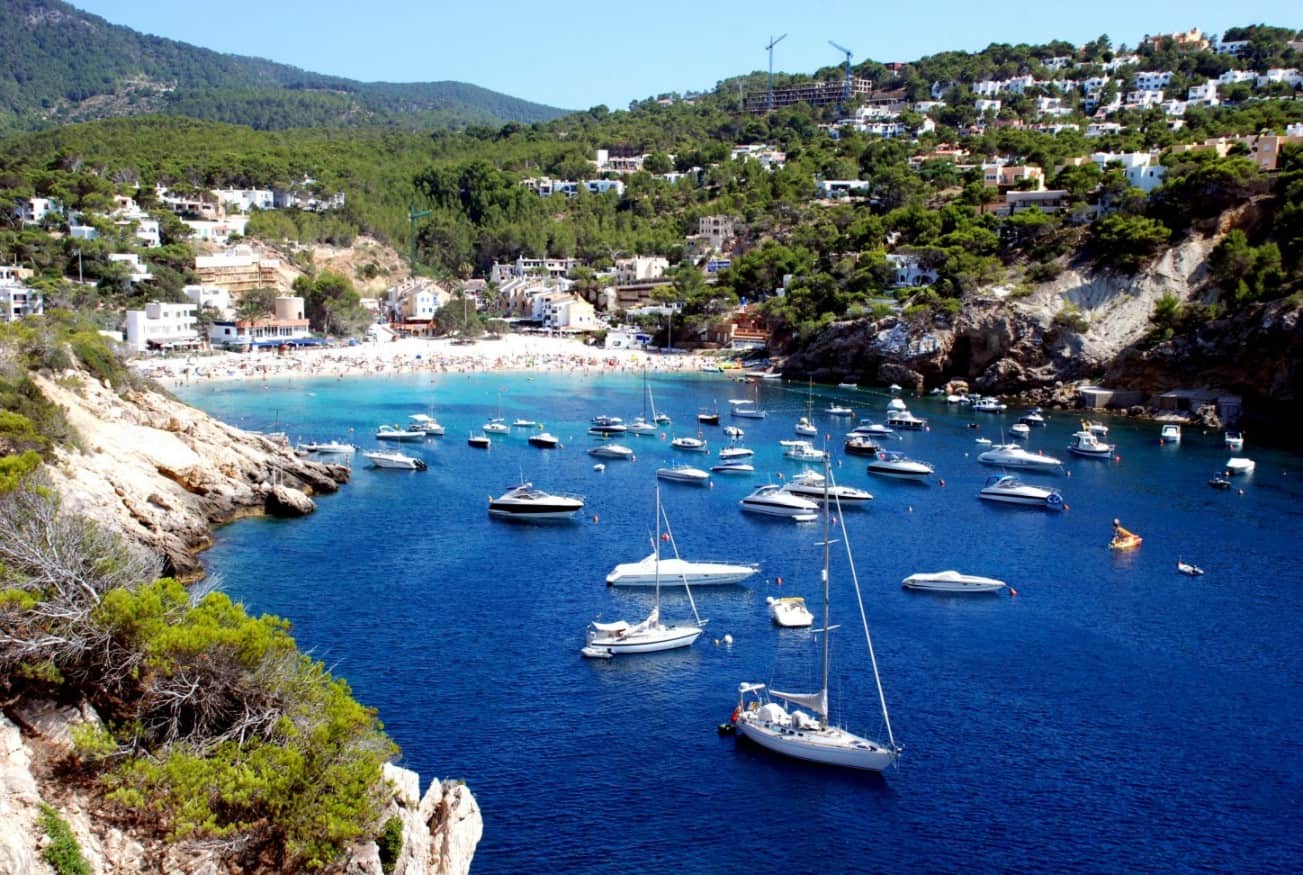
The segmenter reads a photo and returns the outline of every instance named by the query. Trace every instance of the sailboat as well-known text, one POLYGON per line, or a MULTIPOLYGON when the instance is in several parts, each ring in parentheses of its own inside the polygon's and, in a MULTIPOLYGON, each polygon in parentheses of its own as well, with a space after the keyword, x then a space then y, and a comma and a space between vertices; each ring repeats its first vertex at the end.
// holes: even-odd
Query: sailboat
POLYGON ((498 415, 485 423, 482 427, 482 432, 489 434, 505 434, 509 433, 510 429, 507 425, 502 415, 502 411, 501 392, 498 395, 498 415))
MULTIPOLYGON (((705 622, 699 617, 686 576, 682 576, 682 583, 692 609, 695 622, 671 625, 663 623, 660 616, 660 561, 655 566, 655 604, 646 619, 634 626, 622 621, 603 623, 594 620, 589 625, 585 646, 580 650, 583 655, 590 658, 608 658, 623 654, 656 652, 690 646, 704 631, 705 622)), ((655 540, 658 547, 662 539, 661 523, 664 518, 666 537, 674 550, 676 565, 683 565, 661 504, 659 486, 655 490, 656 504, 656 529, 655 540)))
POLYGON ((652 411, 652 418, 648 420, 648 402, 650 391, 647 381, 647 373, 644 368, 644 386, 642 415, 633 418, 632 422, 628 425, 628 433, 646 436, 655 435, 658 430, 656 417, 653 404, 652 411))
POLYGON ((804 436, 814 436, 818 434, 818 429, 812 422, 812 378, 808 385, 807 412, 805 416, 800 418, 795 426, 795 430, 796 434, 804 436))
MULTIPOLYGON (((738 703, 730 721, 736 732, 770 751, 798 759, 830 765, 876 772, 881 772, 897 760, 901 751, 892 734, 884 695, 870 636, 858 580, 846 533, 844 517, 839 508, 837 515, 856 592, 869 655, 888 740, 886 744, 860 736, 829 722, 829 695, 830 633, 837 628, 830 623, 830 561, 832 505, 837 501, 826 492, 823 504, 823 605, 822 628, 815 632, 822 635, 822 679, 819 691, 800 693, 766 689, 766 684, 743 682, 738 687, 738 703), (774 699, 787 703, 790 709, 774 699)), ((825 461, 824 482, 831 489, 832 477, 830 466, 825 461)))

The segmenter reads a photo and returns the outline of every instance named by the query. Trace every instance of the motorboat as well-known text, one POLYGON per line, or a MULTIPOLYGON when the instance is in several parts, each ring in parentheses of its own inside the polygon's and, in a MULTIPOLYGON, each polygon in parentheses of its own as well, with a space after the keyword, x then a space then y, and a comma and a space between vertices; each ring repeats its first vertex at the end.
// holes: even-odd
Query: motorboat
POLYGON ((846 505, 863 505, 873 500, 873 495, 864 490, 845 485, 828 483, 824 475, 816 471, 807 470, 791 478, 783 488, 788 492, 801 497, 820 502, 825 500, 846 505))
POLYGON ((880 445, 866 435, 851 434, 846 439, 842 448, 847 455, 866 456, 876 456, 882 449, 880 445))
POLYGON ((1036 408, 1021 415, 1018 421, 1023 424, 1034 427, 1044 427, 1046 424, 1046 419, 1040 408, 1036 408))
POLYGON ((979 454, 977 458, 981 463, 1006 467, 1041 470, 1053 470, 1061 467, 1061 461, 1054 457, 1032 452, 1016 444, 995 444, 989 449, 979 454))
POLYGON ((1026 484, 1014 475, 1004 474, 990 476, 979 493, 979 498, 989 501, 1054 510, 1063 510, 1064 502, 1061 493, 1056 489, 1026 484))
POLYGON ((1030 426, 1025 423, 1019 422, 1011 425, 1009 430, 1012 435, 1017 438, 1024 439, 1028 438, 1030 434, 1030 426))
POLYGON ((590 425, 595 426, 618 426, 624 424, 623 419, 617 416, 601 415, 595 415, 590 421, 590 425))
POLYGON ((902 393, 902 387, 897 384, 892 383, 888 388, 890 393, 894 395, 902 393))
POLYGON ((745 433, 744 430, 736 426, 729 425, 723 428, 724 435, 731 438, 743 438, 745 433))
POLYGON ((427 414, 419 413, 408 416, 411 423, 410 429, 422 431, 427 435, 442 436, 446 433, 444 426, 431 416, 427 414))
POLYGON ((494 418, 487 421, 481 428, 482 432, 489 434, 509 434, 510 428, 502 418, 494 418))
POLYGON ((1160 443, 1165 444, 1179 444, 1181 441, 1181 429, 1180 425, 1173 423, 1167 423, 1162 426, 1160 432, 1160 443))
POLYGON ((588 433, 599 436, 606 436, 626 433, 629 429, 620 417, 596 416, 590 422, 588 433))
POLYGON ((722 460, 732 460, 750 457, 755 453, 749 448, 738 446, 731 446, 719 449, 719 458, 722 460))
POLYGON ((741 509, 748 512, 774 516, 788 517, 798 521, 812 521, 817 519, 817 511, 819 507, 817 503, 785 491, 780 485, 770 483, 760 486, 740 501, 741 509))
POLYGON ((710 411, 703 410, 697 414, 697 422, 700 424, 715 425, 719 425, 720 419, 718 410, 710 411))
POLYGON ((1004 581, 987 577, 964 574, 954 570, 948 570, 930 573, 915 573, 903 579, 902 584, 903 588, 925 591, 957 593, 985 593, 996 592, 1008 586, 1004 581))
POLYGON ((929 464, 908 458, 902 452, 879 452, 877 457, 866 466, 868 473, 899 479, 912 479, 919 480, 934 474, 934 468, 929 464))
POLYGON ((501 496, 490 500, 488 512, 493 517, 526 520, 557 520, 570 519, 584 507, 584 499, 578 495, 551 494, 536 488, 530 483, 525 482, 511 488, 501 496))
POLYGON ((1178 572, 1190 576, 1200 576, 1205 573, 1203 569, 1196 565, 1190 563, 1186 563, 1178 558, 1177 567, 1178 572))
POLYGON ((658 479, 670 481, 703 485, 709 483, 709 472, 687 465, 672 465, 657 469, 656 474, 658 479))
POLYGON ((754 473, 755 469, 754 465, 748 462, 734 461, 725 461, 711 466, 711 471, 715 473, 728 474, 749 474, 754 473))
POLYGON ((1231 481, 1220 474, 1216 474, 1207 482, 1210 486, 1216 489, 1230 489, 1232 485, 1231 481))
POLYGON ((361 454, 370 461, 374 467, 390 469, 423 471, 427 469, 427 464, 419 458, 396 452, 374 451, 368 451, 361 454))
POLYGON ((690 452, 695 452, 704 453, 708 452, 708 444, 704 439, 697 437, 677 437, 672 439, 670 445, 674 449, 690 452))
POLYGON ((1233 432, 1227 431, 1224 436, 1225 446, 1233 452, 1241 452, 1244 445, 1244 438, 1241 432, 1233 432))
POLYGON ((895 429, 918 431, 924 430, 928 424, 926 419, 917 417, 908 410, 893 410, 888 414, 886 422, 890 428, 895 429))
POLYGON ((1089 420, 1081 420, 1082 429, 1090 432, 1100 438, 1107 438, 1110 428, 1106 425, 1097 421, 1089 420))
POLYGON ((605 458, 627 460, 631 461, 635 459, 635 452, 630 448, 619 444, 607 443, 589 449, 587 453, 591 456, 599 458, 605 458))
POLYGON ((560 440, 556 436, 546 432, 539 433, 528 436, 528 443, 533 446, 548 449, 554 449, 560 446, 560 440))
POLYGON ((817 449, 808 441, 798 441, 784 449, 784 457, 792 460, 820 462, 824 461, 827 457, 826 451, 817 449))
POLYGON ((1244 457, 1233 457, 1226 462, 1225 469, 1228 475, 1246 475, 1252 473, 1256 466, 1255 462, 1251 459, 1244 457))
POLYGON ((990 412, 997 413, 1005 411, 1008 406, 996 398, 989 396, 984 396, 973 401, 972 406, 972 410, 979 412, 990 412))
POLYGON ((468 436, 467 442, 469 446, 476 448, 488 449, 491 445, 491 440, 487 435, 481 434, 472 434, 468 436))
MULTIPOLYGON (((825 504, 823 515, 822 561, 821 576, 823 596, 819 662, 819 688, 806 692, 791 692, 767 688, 766 684, 742 682, 738 686, 738 702, 727 727, 743 738, 775 754, 809 762, 880 773, 897 760, 902 749, 895 743, 862 599, 858 596, 859 583, 854 587, 857 595, 847 614, 859 608, 867 651, 863 666, 865 677, 863 687, 877 689, 882 719, 888 741, 882 744, 830 722, 831 632, 838 626, 832 622, 831 601, 831 509, 825 504), (870 669, 873 683, 867 682, 870 669)), ((845 545, 852 578, 855 570, 843 513, 838 515, 841 540, 845 545)), ((845 667, 839 667, 838 677, 845 675, 845 667)), ((849 652, 849 648, 839 647, 838 654, 849 652)), ((825 477, 832 477, 825 465, 825 477)))
POLYGON ((906 402, 900 398, 891 398, 886 406, 886 410, 889 412, 898 412, 907 410, 906 402))
POLYGON ((299 448, 306 452, 321 455, 348 455, 356 452, 356 447, 352 444, 335 441, 319 442, 300 443, 299 448))
POLYGON ((836 416, 852 416, 853 412, 852 408, 834 403, 825 408, 824 412, 829 415, 836 416))
POLYGON ((659 425, 668 425, 672 423, 672 419, 668 414, 661 412, 654 414, 654 421, 659 425))
POLYGON ((511 424, 511 427, 516 428, 535 428, 539 427, 539 423, 537 421, 524 418, 515 418, 511 424))
POLYGON ((799 419, 794 428, 796 434, 806 436, 816 436, 818 433, 818 428, 812 423, 808 417, 803 416, 799 419))
POLYGON ((884 424, 868 422, 856 426, 851 433, 856 434, 876 436, 890 436, 895 434, 894 430, 890 427, 884 424))
POLYGON ((804 598, 799 596, 785 597, 771 597, 765 598, 769 614, 774 624, 786 628, 800 628, 812 626, 813 621, 813 615, 806 606, 804 598))
POLYGON ((1112 459, 1115 449, 1114 445, 1105 443, 1092 433, 1088 431, 1083 430, 1074 433, 1070 442, 1067 446, 1068 451, 1074 454, 1088 458, 1105 459, 1112 459))
POLYGON ((685 560, 676 554, 672 557, 661 556, 660 542, 656 542, 658 546, 651 554, 636 562, 618 564, 605 578, 607 585, 619 587, 641 587, 657 585, 658 577, 660 586, 677 586, 728 585, 738 583, 758 572, 760 567, 758 563, 735 563, 685 560))
POLYGON ((376 432, 374 437, 378 440, 412 442, 417 442, 425 440, 427 434, 423 431, 399 427, 394 425, 381 425, 376 432))
POLYGON ((659 431, 658 427, 655 423, 646 421, 642 416, 633 418, 627 426, 627 433, 639 436, 650 436, 654 435, 659 431))
POLYGON ((975 444, 983 446, 991 446, 993 442, 990 438, 980 437, 975 439, 975 444))
POLYGON ((851 382, 841 382, 837 384, 837 388, 848 390, 858 390, 859 387, 857 383, 851 382))

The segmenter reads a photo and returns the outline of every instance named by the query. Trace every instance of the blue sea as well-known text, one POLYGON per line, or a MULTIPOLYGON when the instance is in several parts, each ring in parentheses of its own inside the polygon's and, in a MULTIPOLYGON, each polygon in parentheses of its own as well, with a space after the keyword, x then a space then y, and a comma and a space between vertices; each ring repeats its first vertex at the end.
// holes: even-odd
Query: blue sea
MULTIPOLYGON (((623 439, 638 455, 595 472, 586 425, 593 415, 637 416, 647 399, 641 374, 477 374, 205 385, 177 390, 189 402, 243 428, 286 431, 292 440, 347 439, 371 448, 374 427, 432 410, 448 432, 415 449, 430 465, 424 473, 370 469, 358 455, 351 482, 304 520, 247 519, 221 529, 205 561, 218 585, 253 611, 288 617, 297 640, 378 710, 406 765, 429 778, 465 778, 482 806, 485 824, 474 872, 717 872, 755 867, 774 872, 1004 871, 1297 871, 1303 863, 1303 579, 1303 458, 1246 442, 1257 471, 1221 492, 1206 484, 1230 456, 1219 435, 1187 428, 1180 446, 1159 445, 1157 424, 1109 419, 1117 460, 1074 459, 1064 449, 1079 417, 1055 412, 1027 444, 1064 460, 1063 474, 1024 477, 1061 488, 1069 509, 1059 514, 982 503, 976 494, 993 470, 976 462, 978 435, 996 438, 1021 410, 994 416, 909 398, 931 429, 900 435, 894 446, 937 467, 929 484, 881 481, 839 448, 851 422, 819 413, 833 399, 881 422, 886 393, 651 373, 654 405, 674 418, 660 436, 623 439), (835 477, 876 495, 869 508, 845 511, 901 762, 880 777, 786 761, 719 733, 743 680, 797 687, 814 682, 817 635, 770 625, 766 596, 819 596, 820 527, 742 514, 737 502, 754 484, 801 471, 777 446, 809 406, 835 448, 835 477), (579 655, 589 620, 642 619, 654 595, 604 585, 608 570, 649 553, 657 467, 673 458, 708 463, 725 440, 720 428, 704 427, 712 457, 672 452, 668 439, 697 433, 696 413, 718 407, 727 426, 729 398, 756 398, 769 418, 737 421, 755 454, 756 478, 715 477, 711 489, 664 483, 661 496, 680 551, 689 558, 760 561, 763 571, 741 586, 693 590, 708 631, 692 648, 601 662, 579 655), (588 504, 572 524, 528 525, 489 519, 486 501, 523 478, 546 490, 582 493, 588 504), (1006 579, 1018 595, 950 597, 901 590, 908 573, 951 568, 1006 579), (553 452, 527 446, 523 429, 475 451, 464 438, 496 413, 539 420, 565 444, 553 452), (1145 538, 1139 550, 1121 555, 1107 549, 1113 517, 1145 538), (1178 557, 1206 569, 1198 579, 1176 573, 1178 557)), ((882 740, 884 729, 844 560, 833 568, 833 712, 848 728, 882 740)), ((662 596, 667 620, 692 617, 682 590, 662 596)))

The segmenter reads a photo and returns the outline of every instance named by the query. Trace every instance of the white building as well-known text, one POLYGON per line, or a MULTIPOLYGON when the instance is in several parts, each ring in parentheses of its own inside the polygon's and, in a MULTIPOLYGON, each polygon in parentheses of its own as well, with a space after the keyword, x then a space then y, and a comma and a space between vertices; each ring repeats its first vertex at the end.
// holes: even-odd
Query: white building
POLYGON ((1164 92, 1160 90, 1138 90, 1127 93, 1125 104, 1127 109, 1147 109, 1161 104, 1164 99, 1164 92))
POLYGON ((1169 117, 1176 118, 1180 118, 1184 116, 1188 106, 1187 102, 1173 98, 1164 101, 1157 106, 1169 117))
POLYGON ((240 212, 248 212, 253 209, 269 210, 274 208, 274 195, 271 190, 253 189, 215 189, 211 192, 219 202, 240 212))
POLYGON ((972 94, 979 97, 993 97, 999 94, 1003 88, 1004 82, 1001 80, 981 80, 983 81, 974 82, 970 87, 972 94))
POLYGON ((231 298, 229 290, 221 286, 197 284, 191 284, 184 287, 183 292, 189 300, 193 302, 198 310, 206 306, 212 308, 221 316, 227 316, 231 308, 231 298))
POLYGON ((195 328, 195 305, 191 303, 166 303, 153 301, 147 303, 144 310, 129 310, 126 314, 126 341, 129 348, 137 352, 142 352, 148 349, 173 349, 194 347, 200 345, 200 338, 195 328))
POLYGON ((1073 63, 1073 58, 1070 56, 1057 56, 1049 58, 1042 59, 1041 64, 1046 70, 1056 71, 1070 67, 1073 63))
POLYGON ((1115 56, 1113 60, 1104 64, 1105 69, 1111 72, 1115 72, 1124 67, 1135 66, 1141 62, 1140 56, 1133 54, 1115 56))
POLYGON ((642 350, 646 348, 652 339, 651 335, 639 329, 630 327, 611 328, 607 333, 604 344, 605 349, 635 349, 642 350))
POLYGON ((128 281, 132 284, 152 279, 152 275, 149 273, 148 266, 142 263, 137 253, 116 253, 107 255, 109 262, 126 265, 130 271, 128 281))
POLYGON ((180 220, 193 232, 194 239, 222 246, 229 244, 231 236, 244 236, 250 217, 243 215, 233 215, 219 220, 196 220, 184 219, 180 220))
POLYGON ((210 344, 232 348, 273 347, 283 345, 296 345, 311 339, 308 321, 305 317, 303 298, 298 296, 277 296, 274 306, 274 316, 255 320, 217 321, 210 325, 209 336, 210 344))
POLYGON ((938 279, 936 269, 924 267, 922 260, 918 255, 890 253, 885 256, 894 271, 893 288, 911 288, 935 284, 938 279))
POLYGON ((1265 87, 1272 84, 1284 83, 1292 87, 1299 87, 1303 82, 1303 74, 1293 68, 1286 69, 1278 68, 1268 69, 1265 74, 1257 77, 1256 84, 1260 87, 1265 87))
POLYGON ((1083 92, 1088 93, 1100 91, 1112 80, 1109 75, 1087 78, 1081 82, 1081 87, 1083 92))
POLYGON ((1060 117, 1071 115, 1073 111, 1072 107, 1064 104, 1063 98, 1057 97, 1046 97, 1042 96, 1037 98, 1037 111, 1041 116, 1060 117))
POLYGON ((1170 71, 1143 71, 1134 73, 1134 88, 1138 91, 1153 91, 1165 88, 1171 81, 1174 74, 1170 71))
POLYGON ((1002 101, 998 99, 979 99, 974 102, 974 107, 977 113, 984 114, 987 112, 998 112, 1002 106, 1002 101))
POLYGON ((1158 153, 1141 152, 1129 153, 1116 153, 1096 152, 1091 155, 1091 159, 1102 171, 1112 164, 1120 165, 1123 170, 1130 185, 1142 190, 1147 194, 1161 185, 1165 169, 1160 162, 1158 153))
POLYGON ((1227 70, 1217 78, 1217 82, 1222 85, 1231 85, 1241 83, 1255 83, 1257 76, 1254 72, 1247 70, 1227 70))
POLYGON ((1117 134, 1120 134, 1124 128, 1120 123, 1114 122, 1094 122, 1087 125, 1085 137, 1098 137, 1117 134))
POLYGON ((1202 84, 1189 87, 1187 94, 1187 102, 1208 107, 1217 106, 1220 102, 1218 98, 1218 81, 1210 80, 1202 84))
POLYGON ((819 198, 830 198, 847 197, 853 195, 867 195, 870 185, 867 180, 838 180, 816 179, 816 193, 819 198))
POLYGON ((1245 40, 1238 40, 1236 41, 1220 41, 1215 45, 1214 50, 1217 54, 1228 55, 1238 57, 1249 47, 1249 41, 1245 40))
POLYGON ((535 299, 535 308, 534 318, 539 321, 546 327, 574 331, 596 330, 598 323, 593 305, 569 293, 539 295, 535 299))
POLYGON ((658 279, 662 277, 669 268, 669 263, 666 258, 658 256, 635 256, 615 260, 615 283, 620 284, 627 284, 658 279))
POLYGON ((0 321, 11 323, 30 315, 43 315, 43 296, 38 292, 10 279, 0 277, 0 321))
POLYGON ((62 209, 57 202, 51 199, 38 197, 18 199, 15 212, 20 221, 25 225, 38 225, 49 215, 62 215, 62 209))

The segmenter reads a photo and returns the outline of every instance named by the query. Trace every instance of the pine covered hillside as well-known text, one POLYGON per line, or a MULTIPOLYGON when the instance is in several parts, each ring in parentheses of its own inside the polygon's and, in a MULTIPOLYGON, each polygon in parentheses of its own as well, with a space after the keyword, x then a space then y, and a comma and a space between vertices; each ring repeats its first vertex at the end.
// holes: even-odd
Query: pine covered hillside
POLYGON ((471 124, 544 121, 565 114, 562 109, 535 104, 461 82, 410 83, 365 83, 317 74, 262 59, 223 54, 172 40, 147 35, 110 23, 57 0, 5 0, 0 36, 0 134, 82 120, 159 112, 248 125, 258 129, 329 126, 391 125, 456 128, 471 124))

